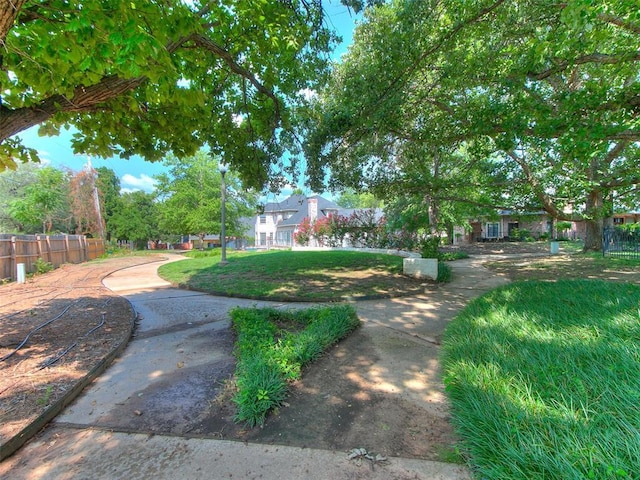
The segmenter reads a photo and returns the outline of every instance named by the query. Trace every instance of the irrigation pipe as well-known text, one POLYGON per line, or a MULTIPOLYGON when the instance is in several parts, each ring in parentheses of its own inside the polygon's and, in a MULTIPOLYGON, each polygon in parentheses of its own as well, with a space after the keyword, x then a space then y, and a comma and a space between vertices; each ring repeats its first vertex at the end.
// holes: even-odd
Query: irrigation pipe
POLYGON ((44 362, 39 366, 38 370, 41 370, 54 364, 59 360, 71 350, 78 345, 79 341, 85 338, 98 329, 102 327, 105 323, 105 315, 103 312, 101 321, 98 325, 94 327, 80 337, 71 345, 61 352, 57 354, 53 357, 44 362))
POLYGON ((32 334, 41 329, 52 323, 56 320, 63 316, 77 301, 70 304, 60 313, 51 319, 48 320, 40 325, 29 332, 21 343, 11 352, 4 356, 5 357, 0 358, 0 362, 6 360, 12 356, 20 350, 27 342, 32 334))

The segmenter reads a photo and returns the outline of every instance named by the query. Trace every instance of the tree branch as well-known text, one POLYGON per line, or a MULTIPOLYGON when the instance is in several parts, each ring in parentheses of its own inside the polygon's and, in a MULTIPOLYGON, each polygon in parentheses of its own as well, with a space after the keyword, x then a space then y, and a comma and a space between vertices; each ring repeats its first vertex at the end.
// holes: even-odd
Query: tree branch
POLYGON ((571 66, 580 65, 589 63, 604 64, 616 64, 629 61, 634 62, 640 61, 640 52, 636 51, 634 52, 630 52, 626 55, 615 55, 596 53, 582 56, 570 61, 564 61, 551 68, 541 72, 528 72, 527 77, 534 80, 542 80, 560 72, 564 71, 571 66))
POLYGON ((245 68, 238 64, 229 52, 205 36, 200 34, 193 34, 190 38, 195 44, 213 53, 225 62, 230 69, 235 73, 249 80, 258 91, 272 100, 274 104, 274 129, 280 124, 280 104, 279 100, 274 93, 257 80, 254 74, 245 68))
POLYGON ((15 21, 18 14, 26 2, 26 0, 0 0, 0 48, 5 49, 5 40, 8 33, 15 21))
POLYGON ((611 14, 599 14, 598 17, 605 22, 615 25, 628 31, 636 34, 640 34, 640 25, 627 21, 621 18, 611 14))

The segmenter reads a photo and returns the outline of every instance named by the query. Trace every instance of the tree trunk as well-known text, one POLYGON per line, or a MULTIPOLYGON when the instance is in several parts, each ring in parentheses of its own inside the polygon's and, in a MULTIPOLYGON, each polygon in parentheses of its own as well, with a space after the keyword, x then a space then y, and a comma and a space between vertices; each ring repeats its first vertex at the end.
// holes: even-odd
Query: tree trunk
POLYGON ((15 109, 0 108, 0 142, 29 128, 42 123, 58 112, 88 112, 97 106, 114 98, 126 92, 133 90, 147 80, 144 76, 128 79, 124 79, 114 76, 106 76, 101 81, 94 85, 76 88, 74 95, 71 100, 61 95, 54 95, 34 106, 15 109))
POLYGON ((5 42, 6 36, 13 25, 20 10, 26 2, 26 0, 0 0, 0 45, 4 51, 5 47, 5 42))
POLYGON ((603 246, 604 202, 603 193, 599 190, 595 190, 589 193, 586 204, 586 229, 584 243, 584 251, 601 251, 603 246))

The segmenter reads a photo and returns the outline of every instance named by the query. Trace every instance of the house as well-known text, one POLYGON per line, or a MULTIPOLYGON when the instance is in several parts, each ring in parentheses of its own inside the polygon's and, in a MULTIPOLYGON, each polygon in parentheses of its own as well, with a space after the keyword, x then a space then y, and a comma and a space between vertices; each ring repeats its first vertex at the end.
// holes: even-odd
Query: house
MULTIPOLYGON (((495 241, 505 241, 520 239, 520 235, 524 231, 532 238, 536 239, 545 238, 565 238, 573 240, 585 238, 586 232, 586 221, 575 221, 569 222, 559 221, 555 222, 555 236, 553 230, 554 226, 553 219, 548 213, 543 211, 523 213, 512 210, 499 210, 496 217, 486 217, 470 220, 470 230, 460 226, 454 227, 454 243, 465 243, 495 241), (559 225, 567 228, 558 228, 559 225)), ((640 211, 631 211, 614 214, 605 221, 605 225, 619 226, 640 222, 640 211)))
MULTIPOLYGON (((543 211, 522 213, 512 210, 499 210, 496 217, 490 218, 475 219, 470 222, 470 229, 460 239, 460 243, 466 242, 503 241, 521 239, 524 232, 528 237, 537 239, 554 237, 553 232, 553 219, 548 213, 543 211)), ((584 231, 583 222, 570 222, 571 226, 561 231, 556 231, 556 236, 574 239, 583 237, 584 231)))
POLYGON ((631 211, 629 212, 619 213, 615 213, 612 217, 612 222, 613 226, 620 226, 628 224, 639 223, 640 221, 640 211, 631 211))
POLYGON ((290 247, 294 245, 294 235, 300 223, 307 217, 313 220, 330 216, 328 215, 342 214, 343 210, 334 202, 317 195, 311 197, 295 194, 280 202, 271 202, 266 204, 262 212, 255 218, 255 246, 259 248, 284 247, 290 247))

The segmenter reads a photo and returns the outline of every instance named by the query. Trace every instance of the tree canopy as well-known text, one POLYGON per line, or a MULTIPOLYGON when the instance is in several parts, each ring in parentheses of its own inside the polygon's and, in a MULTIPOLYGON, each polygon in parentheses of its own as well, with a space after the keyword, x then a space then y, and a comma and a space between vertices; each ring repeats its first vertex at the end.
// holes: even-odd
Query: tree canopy
MULTIPOLYGON (((221 194, 222 178, 219 168, 220 160, 212 157, 204 151, 198 151, 195 156, 183 158, 170 157, 164 162, 170 172, 157 176, 157 193, 159 201, 158 225, 161 231, 181 235, 189 234, 198 235, 203 239, 205 234, 221 232, 221 194)), ((229 236, 242 236, 244 233, 241 218, 255 215, 258 196, 251 191, 245 190, 234 172, 228 171, 225 176, 226 192, 226 231, 229 236)))
POLYGON ((114 237, 120 240, 127 240, 133 242, 137 248, 142 249, 146 248, 149 241, 158 239, 160 235, 158 224, 158 205, 155 200, 155 194, 147 193, 140 191, 135 191, 122 194, 119 202, 114 207, 112 212, 108 218, 107 226, 114 237))
POLYGON ((611 203, 638 199, 640 120, 640 18, 635 0, 553 2, 549 0, 486 0, 458 2, 396 0, 368 10, 354 37, 354 44, 319 99, 315 115, 310 121, 307 147, 312 181, 317 185, 330 176, 337 185, 362 186, 391 194, 422 194, 429 209, 445 201, 464 205, 543 209, 557 219, 586 221, 589 228, 586 248, 598 248, 603 219, 611 210, 611 203))
MULTIPOLYGON (((214 155, 222 154, 248 184, 261 187, 279 163, 284 149, 291 144, 291 116, 288 110, 310 89, 315 88, 325 72, 335 36, 323 21, 322 0, 265 1, 261 0, 204 0, 167 2, 158 0, 135 2, 127 0, 50 1, 0 0, 0 32, 2 97, 0 107, 0 169, 15 168, 15 161, 36 160, 36 152, 23 145, 16 135, 27 128, 40 124, 43 134, 54 134, 64 127, 75 127, 73 147, 76 152, 128 158, 136 154, 155 162, 171 152, 180 157, 194 154, 201 147, 208 144, 214 155)), ((351 0, 344 3, 358 9, 364 1, 351 0)))
POLYGON ((20 196, 16 196, 10 203, 8 209, 9 213, 20 230, 29 233, 50 233, 55 230, 68 228, 70 221, 68 189, 70 175, 53 167, 48 166, 37 170, 34 181, 24 186, 20 196))

